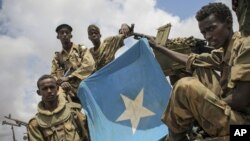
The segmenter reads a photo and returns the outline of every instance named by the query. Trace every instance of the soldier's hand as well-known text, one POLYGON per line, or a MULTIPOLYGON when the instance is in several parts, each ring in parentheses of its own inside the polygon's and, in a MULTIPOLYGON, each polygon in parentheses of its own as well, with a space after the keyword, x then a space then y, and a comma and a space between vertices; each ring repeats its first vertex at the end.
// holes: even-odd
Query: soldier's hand
POLYGON ((71 90, 71 86, 69 82, 63 82, 61 85, 62 89, 66 91, 67 91, 71 90))
POLYGON ((57 80, 59 82, 57 83, 61 83, 60 84, 64 82, 68 82, 69 80, 69 78, 67 77, 62 77, 57 80))

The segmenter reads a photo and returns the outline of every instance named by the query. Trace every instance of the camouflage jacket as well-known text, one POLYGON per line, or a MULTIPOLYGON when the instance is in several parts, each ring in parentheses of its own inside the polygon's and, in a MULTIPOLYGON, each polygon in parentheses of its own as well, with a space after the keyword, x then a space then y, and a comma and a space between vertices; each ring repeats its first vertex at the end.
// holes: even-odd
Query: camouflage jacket
POLYGON ((53 111, 49 111, 44 109, 43 104, 41 101, 38 105, 38 112, 35 117, 31 119, 28 125, 28 137, 30 141, 88 141, 88 133, 83 133, 87 131, 86 130, 84 126, 83 128, 80 124, 85 124, 86 120, 86 118, 84 114, 76 115, 77 110, 76 112, 75 108, 79 108, 72 106, 69 102, 68 104, 64 98, 65 97, 59 96, 59 103, 57 108, 53 111))
POLYGON ((80 81, 86 78, 90 75, 92 74, 92 73, 95 69, 95 62, 92 55, 89 50, 89 49, 83 46, 79 45, 73 44, 71 49, 70 52, 63 50, 60 52, 56 52, 56 53, 52 61, 51 74, 52 75, 57 79, 61 77, 71 75, 78 79, 74 79, 69 82, 73 88, 73 92, 76 93, 76 89, 78 88, 80 81))
MULTIPOLYGON (((242 37, 239 32, 235 32, 227 48, 227 50, 219 49, 215 50, 210 54, 199 54, 201 55, 194 54, 189 57, 189 60, 187 64, 187 69, 190 70, 195 70, 196 72, 200 71, 200 74, 205 73, 205 71, 201 71, 203 67, 204 68, 208 68, 219 71, 221 75, 219 78, 219 84, 213 82, 214 80, 206 78, 208 79, 205 80, 207 80, 213 81, 209 84, 213 84, 213 87, 215 87, 219 85, 221 86, 221 91, 214 92, 220 95, 223 94, 222 97, 224 97, 230 94, 232 89, 235 85, 235 77, 239 74, 233 70, 235 69, 233 68, 239 68, 234 66, 232 69, 232 65, 233 66, 235 62, 234 60, 238 58, 237 55, 239 55, 241 59, 240 58, 241 61, 243 57, 246 60, 248 60, 247 55, 244 54, 248 53, 249 39, 250 38, 242 37), (243 48, 243 51, 242 49, 238 48, 243 48), (236 53, 234 52, 239 51, 236 53)), ((243 67, 237 72, 242 72, 242 70, 246 71, 243 74, 247 76, 247 74, 248 70, 244 70, 244 69, 248 69, 247 67, 243 67)), ((240 66, 247 66, 246 62, 239 65, 240 66)), ((241 75, 237 77, 242 77, 241 79, 247 79, 247 77, 243 78, 241 75)), ((207 77, 218 78, 216 77, 210 76, 206 75, 207 77)), ((205 83, 209 83, 208 81, 207 82, 203 82, 203 84, 205 83)), ((211 86, 210 90, 214 89, 212 87, 211 86)))

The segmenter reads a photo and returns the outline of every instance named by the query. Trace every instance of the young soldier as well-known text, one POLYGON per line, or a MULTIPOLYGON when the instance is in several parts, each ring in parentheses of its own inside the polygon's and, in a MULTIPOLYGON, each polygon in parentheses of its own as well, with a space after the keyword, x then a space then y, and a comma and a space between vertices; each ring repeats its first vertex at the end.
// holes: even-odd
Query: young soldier
POLYGON ((38 105, 38 112, 35 117, 31 119, 28 125, 28 136, 30 141, 81 141, 89 141, 88 131, 86 125, 87 125, 86 121, 86 117, 76 109, 78 109, 81 107, 75 107, 72 103, 68 103, 62 95, 58 93, 58 88, 56 81, 54 77, 50 75, 43 75, 38 79, 37 84, 38 89, 37 91, 38 95, 42 97, 41 101, 38 105))
POLYGON ((96 62, 96 69, 98 70, 100 69, 109 63, 114 59, 116 51, 124 45, 123 40, 128 37, 129 34, 130 36, 130 30, 121 30, 123 31, 118 33, 120 34, 115 36, 111 36, 107 38, 105 38, 105 39, 100 45, 98 49, 96 54, 97 54, 95 58, 96 62))
POLYGON ((217 92, 212 91, 202 83, 196 77, 189 77, 183 78, 176 83, 173 89, 171 97, 166 110, 163 116, 163 122, 165 122, 169 128, 169 140, 172 141, 187 140, 186 134, 191 130, 195 120, 202 127, 209 136, 214 137, 224 137, 229 135, 229 126, 232 124, 246 124, 250 122, 250 96, 248 92, 248 88, 250 84, 250 39, 241 37, 237 33, 233 33, 232 26, 232 15, 230 9, 225 5, 221 3, 211 3, 204 6, 197 13, 196 18, 198 21, 200 31, 211 46, 217 49, 210 54, 204 54, 198 55, 194 54, 190 56, 185 55, 172 51, 160 46, 156 46, 154 47, 177 61, 187 65, 187 67, 190 71, 201 68, 206 68, 217 69, 221 71, 220 84, 222 88, 221 92, 217 91, 217 92))
POLYGON ((99 27, 95 26, 97 25, 92 24, 88 26, 88 37, 90 41, 91 41, 94 46, 94 47, 91 48, 90 51, 92 54, 94 59, 96 60, 98 55, 98 52, 97 52, 101 44, 101 36, 99 27))
POLYGON ((57 34, 57 38, 61 41, 62 47, 62 51, 58 52, 55 53, 55 57, 53 58, 52 63, 51 75, 53 75, 57 80, 61 87, 66 93, 71 95, 72 100, 75 102, 79 102, 78 98, 76 97, 77 89, 81 81, 82 80, 88 77, 94 71, 95 67, 95 63, 93 58, 90 52, 86 47, 79 45, 75 44, 71 41, 72 35, 72 27, 66 24, 60 24, 56 29, 57 34))

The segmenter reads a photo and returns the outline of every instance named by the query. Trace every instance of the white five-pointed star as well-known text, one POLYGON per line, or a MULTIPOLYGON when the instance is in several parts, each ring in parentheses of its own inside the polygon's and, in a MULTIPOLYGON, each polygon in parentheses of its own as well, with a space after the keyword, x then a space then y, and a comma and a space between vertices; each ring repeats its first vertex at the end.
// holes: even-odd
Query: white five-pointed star
POLYGON ((143 108, 143 104, 144 90, 142 89, 139 93, 137 97, 136 97, 134 101, 125 96, 121 94, 121 96, 124 102, 126 108, 124 112, 122 113, 116 121, 130 120, 131 121, 132 129, 133 134, 134 134, 136 130, 141 118, 151 116, 156 114, 144 107, 143 108))

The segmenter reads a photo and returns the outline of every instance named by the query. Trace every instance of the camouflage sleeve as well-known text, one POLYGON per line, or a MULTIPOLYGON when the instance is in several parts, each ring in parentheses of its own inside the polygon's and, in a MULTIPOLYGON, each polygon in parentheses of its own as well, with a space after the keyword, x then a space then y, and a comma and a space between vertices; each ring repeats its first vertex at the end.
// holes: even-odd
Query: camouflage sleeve
POLYGON ((124 35, 120 34, 121 35, 111 36, 106 38, 101 45, 99 49, 99 52, 102 52, 100 53, 104 52, 109 51, 107 52, 112 52, 112 50, 117 50, 116 48, 120 47, 123 42, 123 41, 125 37, 124 35))
POLYGON ((211 54, 207 53, 197 54, 191 54, 188 59, 187 66, 187 70, 192 72, 192 70, 198 68, 202 67, 205 68, 209 68, 213 69, 218 70, 220 69, 220 65, 222 61, 223 51, 223 49, 216 49, 212 51, 211 54))
POLYGON ((241 44, 237 46, 237 44, 232 55, 236 55, 235 56, 233 60, 233 65, 231 69, 231 80, 232 82, 239 81, 250 81, 250 36, 247 37, 243 39, 241 44))
POLYGON ((75 76, 82 80, 86 78, 90 75, 92 74, 92 73, 95 69, 95 62, 92 55, 90 51, 91 50, 85 47, 82 47, 80 51, 81 51, 80 53, 82 58, 81 59, 81 63, 80 67, 78 67, 74 72, 73 71, 71 75, 75 76))
POLYGON ((28 126, 28 135, 29 141, 45 141, 45 139, 44 139, 42 134, 40 130, 39 129, 38 123, 37 122, 35 118, 32 118, 29 123, 28 126))
POLYGON ((187 66, 187 71, 192 72, 193 76, 199 79, 201 83, 213 92, 217 94, 219 94, 221 90, 220 84, 219 79, 220 81, 220 77, 219 74, 214 70, 219 70, 221 59, 222 61, 223 50, 219 49, 220 50, 214 50, 210 53, 212 54, 207 53, 199 54, 201 55, 196 54, 192 54, 188 59, 187 66))
POLYGON ((98 59, 96 61, 96 65, 98 70, 112 61, 114 58, 116 51, 123 46, 123 41, 125 37, 124 35, 119 35, 115 36, 112 36, 105 39, 101 44, 98 50, 98 59))

